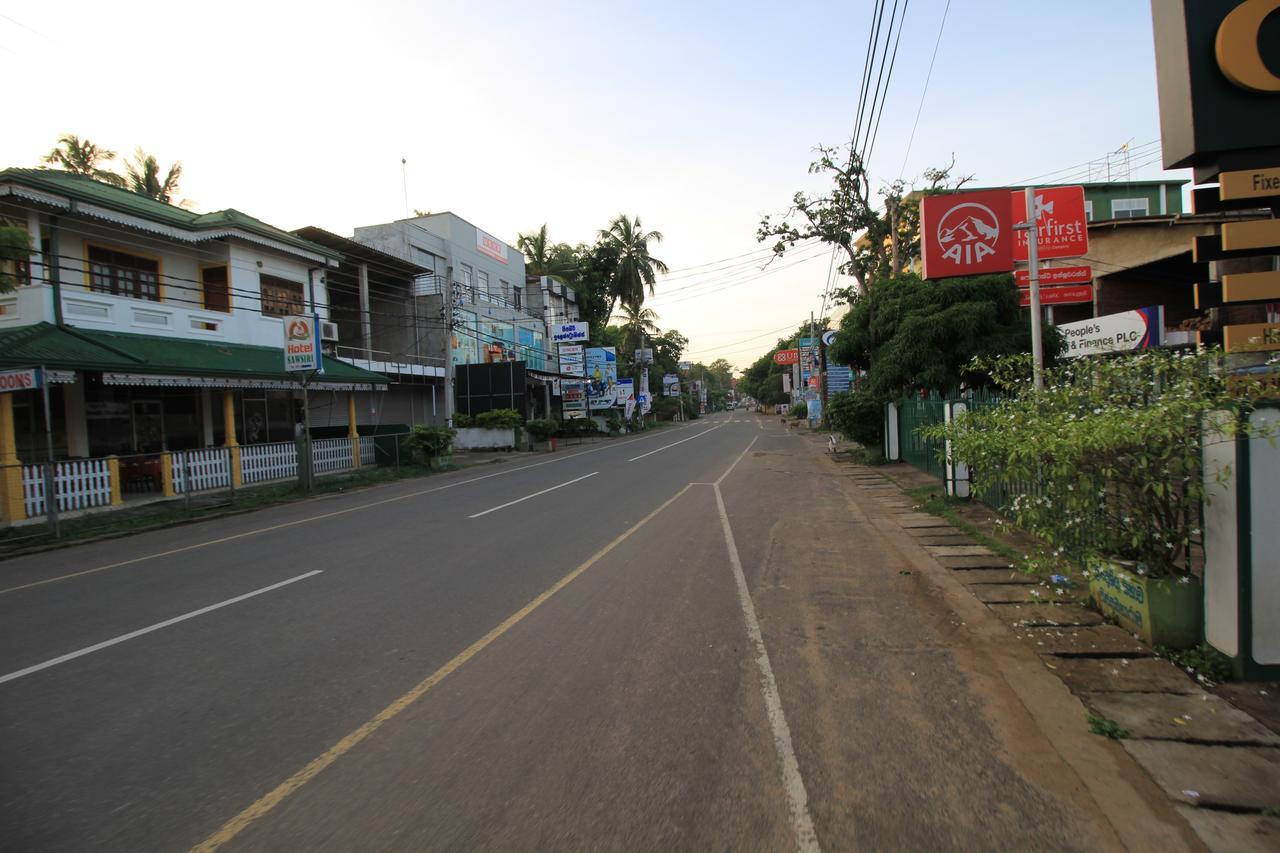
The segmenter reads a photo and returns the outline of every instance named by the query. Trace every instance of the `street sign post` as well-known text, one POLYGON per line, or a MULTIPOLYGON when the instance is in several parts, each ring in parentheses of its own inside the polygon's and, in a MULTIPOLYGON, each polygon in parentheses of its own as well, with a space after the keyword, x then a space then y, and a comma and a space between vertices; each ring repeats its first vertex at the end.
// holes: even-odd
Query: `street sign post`
POLYGON ((307 491, 311 490, 314 478, 314 471, 312 463, 312 441, 310 431, 310 411, 307 387, 310 377, 323 373, 319 315, 315 313, 303 315, 291 315, 283 318, 284 354, 286 371, 300 373, 303 402, 303 421, 300 433, 295 434, 298 453, 298 473, 301 486, 307 491))

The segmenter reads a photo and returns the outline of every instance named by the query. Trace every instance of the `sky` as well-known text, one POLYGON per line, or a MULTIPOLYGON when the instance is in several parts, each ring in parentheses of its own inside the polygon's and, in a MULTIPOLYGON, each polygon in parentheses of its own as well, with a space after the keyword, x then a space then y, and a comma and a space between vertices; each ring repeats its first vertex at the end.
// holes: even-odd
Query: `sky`
MULTIPOLYGON (((62 132, 129 154, 137 147, 183 165, 182 193, 200 212, 233 207, 288 230, 312 224, 348 236, 355 227, 405 217, 408 208, 451 210, 509 243, 546 222, 552 240, 574 243, 593 240, 621 212, 665 239, 650 249, 673 270, 646 305, 691 341, 687 357, 746 367, 823 304, 831 253, 822 246, 802 247, 761 272, 767 254, 754 236, 762 215, 784 212, 796 190, 822 191, 824 182, 806 173, 815 145, 846 143, 853 128, 875 2, 131 2, 127 15, 107 14, 99 2, 0 3, 0 75, 24 95, 21 108, 9 108, 0 142, 0 166, 34 166, 62 132)), ((1189 171, 1162 172, 1149 4, 1145 0, 909 0, 869 169, 876 187, 953 159, 982 186, 1111 177, 1190 178, 1189 171)))

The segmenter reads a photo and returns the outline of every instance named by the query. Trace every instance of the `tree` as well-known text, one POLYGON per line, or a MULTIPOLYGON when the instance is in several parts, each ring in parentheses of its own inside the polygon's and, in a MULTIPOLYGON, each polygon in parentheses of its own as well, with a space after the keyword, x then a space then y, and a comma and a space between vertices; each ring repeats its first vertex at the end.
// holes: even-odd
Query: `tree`
POLYGON ((654 294, 657 274, 666 274, 669 270, 667 265, 650 254, 650 243, 661 243, 664 235, 657 231, 644 231, 639 216, 632 219, 625 214, 621 214, 611 222, 609 228, 599 232, 599 241, 613 249, 617 259, 613 273, 611 295, 616 302, 638 308, 643 305, 646 287, 650 295, 654 294))
MULTIPOLYGON (((1030 326, 1020 308, 1012 276, 1006 274, 927 281, 906 272, 854 301, 829 350, 830 360, 869 370, 865 388, 882 402, 897 398, 907 388, 919 387, 947 391, 963 382, 982 383, 987 377, 968 368, 974 356, 984 359, 1030 351, 1030 326)), ((1053 326, 1045 326, 1046 355, 1053 356, 1060 352, 1061 336, 1053 326)))
MULTIPOLYGON (((819 157, 809 165, 809 174, 830 174, 833 187, 825 194, 813 196, 799 191, 793 196, 792 205, 781 217, 764 217, 757 228, 757 241, 772 241, 776 258, 799 243, 814 239, 830 244, 843 252, 838 272, 854 277, 857 283, 856 293, 846 289, 836 291, 836 303, 851 301, 858 294, 866 294, 877 282, 900 275, 906 262, 918 254, 918 194, 908 191, 903 181, 896 181, 881 191, 884 201, 883 213, 873 206, 870 178, 858 154, 844 148, 820 145, 815 149, 819 157), (791 220, 798 215, 801 219, 798 225, 791 220)), ((920 194, 929 194, 956 189, 973 179, 970 175, 952 180, 954 158, 946 168, 926 170, 923 177, 927 184, 920 194)))
POLYGON ((536 232, 518 235, 517 246, 526 257, 526 272, 531 275, 552 277, 570 285, 577 279, 578 265, 573 248, 563 243, 551 243, 548 237, 548 226, 544 223, 536 232))
POLYGON ((619 314, 624 321, 622 327, 625 333, 625 339, 629 346, 629 350, 640 349, 643 336, 657 334, 659 330, 656 321, 660 318, 653 310, 634 305, 623 305, 619 314))
POLYGON ((182 172, 181 162, 175 162, 162 179, 160 166, 154 155, 147 154, 139 147, 135 153, 133 161, 126 163, 125 184, 129 190, 167 204, 171 204, 173 198, 179 191, 179 182, 182 172))
POLYGON ((117 186, 123 185, 123 179, 118 175, 102 167, 102 164, 115 158, 117 152, 97 146, 87 139, 82 140, 74 134, 64 134, 58 137, 58 144, 42 158, 45 163, 73 173, 82 175, 117 186))
POLYGON ((617 254, 613 246, 603 243, 592 245, 581 243, 573 250, 577 267, 577 277, 571 285, 576 295, 580 318, 589 324, 592 342, 599 343, 595 335, 607 326, 616 304, 612 294, 612 283, 617 263, 617 254))
POLYGON ((31 247, 29 233, 23 228, 5 225, 0 219, 0 292, 10 292, 17 287, 19 280, 18 272, 19 266, 29 262, 31 247))

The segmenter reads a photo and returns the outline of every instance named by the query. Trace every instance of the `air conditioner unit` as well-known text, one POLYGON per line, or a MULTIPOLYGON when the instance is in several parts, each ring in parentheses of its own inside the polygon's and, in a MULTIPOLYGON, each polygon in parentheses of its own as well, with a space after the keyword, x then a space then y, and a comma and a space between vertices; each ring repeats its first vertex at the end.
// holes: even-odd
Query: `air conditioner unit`
POLYGON ((339 338, 339 332, 337 323, 327 321, 321 321, 320 326, 320 335, 322 341, 337 342, 339 338))

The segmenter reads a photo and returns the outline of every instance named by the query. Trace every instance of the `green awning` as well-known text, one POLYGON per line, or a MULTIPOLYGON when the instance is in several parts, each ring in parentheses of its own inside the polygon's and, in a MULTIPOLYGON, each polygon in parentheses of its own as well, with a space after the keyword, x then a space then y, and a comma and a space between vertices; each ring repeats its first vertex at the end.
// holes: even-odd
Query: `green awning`
MULTIPOLYGON (((281 348, 186 340, 159 336, 61 327, 43 323, 0 331, 0 368, 42 366, 52 370, 101 371, 107 384, 126 385, 138 384, 183 387, 297 387, 299 376, 284 370, 281 348)), ((388 377, 324 356, 324 372, 307 383, 318 389, 360 390, 389 384, 388 377)))

